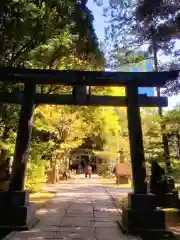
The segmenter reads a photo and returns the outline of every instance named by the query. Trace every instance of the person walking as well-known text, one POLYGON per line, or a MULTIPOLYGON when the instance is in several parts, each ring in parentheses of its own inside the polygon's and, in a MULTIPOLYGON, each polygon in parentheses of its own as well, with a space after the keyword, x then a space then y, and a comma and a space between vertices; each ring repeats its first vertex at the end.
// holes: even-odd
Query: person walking
POLYGON ((92 172, 92 168, 89 164, 88 167, 88 172, 89 178, 91 178, 92 172))
POLYGON ((86 165, 84 172, 85 173, 85 177, 86 179, 88 175, 90 179, 91 178, 92 172, 92 167, 90 165, 86 165))
POLYGON ((86 165, 84 169, 85 177, 86 178, 87 178, 88 172, 88 165, 86 165))

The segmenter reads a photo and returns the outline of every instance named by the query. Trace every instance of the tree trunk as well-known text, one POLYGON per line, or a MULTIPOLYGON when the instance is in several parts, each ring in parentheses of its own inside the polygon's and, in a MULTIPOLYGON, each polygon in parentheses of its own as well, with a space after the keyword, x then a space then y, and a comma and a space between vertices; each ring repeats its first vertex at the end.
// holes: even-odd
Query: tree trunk
POLYGON ((178 129, 176 134, 177 142, 177 154, 179 160, 180 158, 180 138, 179 131, 178 129))
MULTIPOLYGON (((166 127, 164 123, 161 123, 161 130, 163 146, 164 154, 164 155, 165 173, 168 174, 171 170, 170 156, 169 151, 168 138, 166 132, 165 134, 166 127)), ((152 44, 154 59, 154 63, 155 71, 158 72, 158 66, 157 49, 156 36, 156 32, 153 26, 151 30, 152 38, 152 44)), ((163 114, 163 110, 162 107, 159 107, 158 110, 159 115, 162 121, 163 114)), ((157 92, 157 97, 159 97, 161 96, 160 89, 161 88, 156 88, 157 92)))
POLYGON ((57 162, 57 160, 55 166, 56 164, 56 182, 59 182, 59 164, 57 162))
POLYGON ((56 182, 56 163, 52 158, 50 161, 51 175, 50 173, 51 177, 51 180, 50 180, 52 184, 55 184, 56 182))
POLYGON ((53 161, 52 172, 52 184, 55 184, 56 182, 56 161, 53 161))
POLYGON ((5 126, 3 130, 2 136, 1 137, 2 141, 4 141, 9 137, 10 127, 6 126, 5 126))

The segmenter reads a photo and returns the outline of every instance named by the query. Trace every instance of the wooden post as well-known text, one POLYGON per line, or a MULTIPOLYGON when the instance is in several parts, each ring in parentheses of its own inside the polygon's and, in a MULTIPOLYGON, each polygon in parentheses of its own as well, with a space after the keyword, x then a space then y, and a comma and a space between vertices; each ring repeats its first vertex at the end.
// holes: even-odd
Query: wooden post
MULTIPOLYGON (((79 86, 73 86, 73 88, 72 92, 73 98, 76 104, 83 102, 86 103, 88 99, 88 98, 90 95, 90 86, 82 85, 84 86, 77 85, 79 86)), ((87 79, 83 76, 78 80, 81 82, 85 82, 86 80, 87 79)))
POLYGON ((22 104, 19 121, 18 128, 14 158, 12 169, 12 174, 10 182, 9 189, 11 191, 22 191, 24 188, 25 175, 29 154, 30 142, 32 126, 33 116, 34 105, 33 100, 36 89, 36 88, 35 84, 30 83, 26 83, 24 87, 23 103, 22 104))
POLYGON ((140 109, 138 103, 138 87, 136 86, 126 86, 127 106, 128 125, 129 133, 130 149, 131 157, 132 171, 133 177, 134 193, 141 194, 147 193, 146 175, 145 164, 144 150, 143 146, 142 129, 141 124, 140 109))

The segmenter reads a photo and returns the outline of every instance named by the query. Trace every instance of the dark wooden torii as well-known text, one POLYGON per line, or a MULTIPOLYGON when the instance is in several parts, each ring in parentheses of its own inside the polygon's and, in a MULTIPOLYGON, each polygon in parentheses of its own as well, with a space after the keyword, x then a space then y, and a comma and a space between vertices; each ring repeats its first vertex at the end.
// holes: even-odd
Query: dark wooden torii
MULTIPOLYGON (((135 73, 123 72, 102 72, 80 71, 41 70, 37 69, 10 68, 0 67, 0 82, 20 83, 24 83, 24 92, 14 92, 10 93, 0 92, 0 103, 14 103, 21 104, 21 108, 18 129, 13 166, 11 179, 8 192, 0 193, 0 202, 6 203, 6 207, 0 210, 0 227, 5 226, 10 229, 23 228, 28 228, 33 223, 33 219, 35 208, 29 205, 28 194, 24 189, 24 182, 27 162, 28 158, 31 132, 33 121, 33 112, 35 104, 46 104, 100 106, 127 106, 128 125, 129 133, 131 159, 133 178, 134 193, 129 195, 129 203, 128 208, 124 208, 123 213, 123 226, 129 231, 147 227, 143 225, 146 218, 144 213, 151 212, 150 218, 155 217, 160 220, 156 227, 152 224, 152 228, 165 228, 162 215, 157 212, 153 203, 153 197, 147 194, 145 163, 142 135, 142 131, 140 113, 140 107, 157 107, 159 106, 164 107, 168 105, 167 97, 150 97, 138 94, 138 87, 163 87, 167 81, 176 79, 178 76, 178 71, 164 72, 150 72, 146 73, 142 72, 135 73), (89 95, 86 90, 86 86, 122 86, 126 88, 126 97, 98 96, 89 95), (74 88, 72 94, 61 95, 55 94, 42 94, 36 93, 36 84, 65 85, 70 85, 74 88), (8 213, 12 212, 12 205, 15 213, 11 214, 11 222, 8 217, 8 213), (136 216, 140 220, 137 226, 136 216), (127 225, 132 221, 132 226, 127 225), (26 211, 19 211, 26 208, 26 211), (145 206, 142 209, 141 204, 145 206)), ((150 230, 151 225, 147 225, 150 230)))

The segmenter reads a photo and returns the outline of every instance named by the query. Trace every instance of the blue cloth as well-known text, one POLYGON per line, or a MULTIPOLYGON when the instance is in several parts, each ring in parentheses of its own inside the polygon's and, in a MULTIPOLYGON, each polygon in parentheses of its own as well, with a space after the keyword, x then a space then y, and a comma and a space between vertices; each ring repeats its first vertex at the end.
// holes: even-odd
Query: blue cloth
MULTIPOLYGON (((152 59, 148 59, 136 64, 133 66, 132 67, 130 70, 130 72, 149 72, 153 70, 153 61, 152 59)), ((154 96, 154 88, 139 88, 138 91, 139 89, 139 94, 147 94, 147 96, 154 96)))

